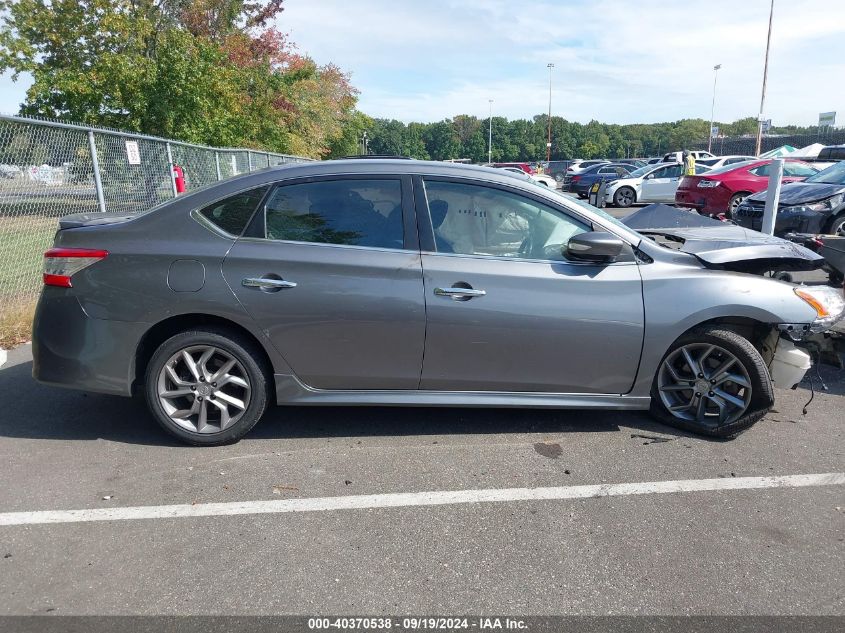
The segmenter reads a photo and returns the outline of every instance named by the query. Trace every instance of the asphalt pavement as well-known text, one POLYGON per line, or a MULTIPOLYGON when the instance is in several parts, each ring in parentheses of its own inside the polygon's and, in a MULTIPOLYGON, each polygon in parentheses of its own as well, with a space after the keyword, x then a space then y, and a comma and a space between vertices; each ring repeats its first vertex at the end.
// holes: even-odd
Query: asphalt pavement
POLYGON ((806 384, 793 391, 778 390, 776 408, 767 419, 733 441, 712 441, 674 431, 651 421, 646 413, 412 408, 276 408, 238 445, 194 449, 174 443, 153 423, 140 400, 59 390, 33 382, 29 346, 12 350, 0 373, 0 521, 14 512, 164 507, 215 508, 211 516, 0 525, 0 614, 478 614, 682 614, 845 615, 845 484, 730 489, 730 482, 693 492, 635 493, 583 498, 564 498, 584 485, 692 482, 844 472, 845 374, 835 369, 821 373, 830 390, 816 394, 805 416, 801 410, 811 396, 806 384), (425 506, 423 500, 452 491, 487 491, 470 501, 425 506), (301 499, 309 511, 258 513, 251 507, 301 499), (564 491, 555 497, 519 499, 517 491, 551 490, 564 491), (395 507, 385 507, 382 496, 416 492, 395 507), (382 499, 345 510, 344 501, 382 499))

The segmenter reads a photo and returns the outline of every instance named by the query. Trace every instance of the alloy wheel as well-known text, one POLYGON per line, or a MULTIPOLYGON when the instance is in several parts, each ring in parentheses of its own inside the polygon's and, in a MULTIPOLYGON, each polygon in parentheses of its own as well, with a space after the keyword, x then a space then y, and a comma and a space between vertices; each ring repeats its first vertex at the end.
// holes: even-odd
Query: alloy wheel
POLYGON ((746 196, 735 195, 731 199, 729 205, 729 212, 732 217, 735 213, 739 205, 745 200, 746 196))
POLYGON ((223 431, 241 418, 249 405, 251 388, 248 375, 242 364, 226 351, 212 345, 197 345, 182 349, 171 356, 164 365, 158 376, 157 391, 161 407, 174 423, 190 432, 206 434, 223 431))
POLYGON ((705 426, 713 428, 734 422, 744 414, 751 403, 752 391, 750 378, 743 364, 731 353, 719 346, 706 343, 692 343, 680 347, 669 354, 660 367, 657 384, 659 396, 667 411, 673 416, 681 420, 694 421, 705 426))
POLYGON ((616 192, 616 199, 617 205, 625 207, 629 206, 633 203, 634 199, 633 191, 628 188, 624 188, 616 192))

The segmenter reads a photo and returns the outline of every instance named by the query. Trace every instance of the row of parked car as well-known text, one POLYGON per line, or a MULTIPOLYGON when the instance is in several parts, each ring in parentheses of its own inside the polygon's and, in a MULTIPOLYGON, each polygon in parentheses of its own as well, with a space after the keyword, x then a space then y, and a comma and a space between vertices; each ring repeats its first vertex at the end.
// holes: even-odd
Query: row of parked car
MULTIPOLYGON (((731 219, 749 228, 761 229, 764 202, 773 158, 757 158, 745 155, 716 156, 703 151, 695 151, 695 175, 685 175, 680 152, 670 152, 661 157, 642 159, 553 161, 542 164, 522 162, 497 163, 492 166, 515 172, 548 187, 558 186, 585 199, 595 183, 604 181, 605 204, 625 209, 636 203, 668 203, 695 210, 704 215, 731 219)), ((845 234, 845 147, 835 146, 824 149, 824 161, 821 155, 813 162, 785 157, 782 194, 776 229, 779 235, 787 232, 845 234)))
MULTIPOLYGON (((696 159, 695 175, 685 175, 682 163, 673 161, 674 152, 651 163, 638 166, 632 161, 583 161, 569 167, 562 181, 564 189, 586 198, 594 182, 605 181, 605 204, 626 209, 635 203, 661 202, 695 210, 704 215, 730 219, 743 226, 757 230, 761 229, 763 212, 773 158, 759 158, 737 155, 716 157, 699 155, 696 159)), ((845 160, 845 147, 825 148, 824 159, 811 162, 785 157, 780 204, 775 228, 776 234, 801 233, 845 235, 845 160)))

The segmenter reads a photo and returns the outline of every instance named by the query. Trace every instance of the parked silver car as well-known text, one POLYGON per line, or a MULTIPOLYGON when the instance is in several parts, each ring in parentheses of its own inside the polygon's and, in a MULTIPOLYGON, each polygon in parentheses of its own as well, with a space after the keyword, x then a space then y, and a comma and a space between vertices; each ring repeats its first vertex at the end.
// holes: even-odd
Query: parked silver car
POLYGON ((705 257, 665 247, 593 208, 495 169, 425 161, 371 159, 297 164, 263 170, 215 184, 140 214, 84 214, 61 219, 54 247, 45 254, 44 287, 34 323, 33 375, 45 383, 126 396, 143 391, 155 419, 170 433, 191 444, 219 444, 240 439, 260 419, 269 401, 284 405, 399 405, 649 409, 665 423, 714 436, 732 436, 761 419, 773 404, 772 378, 766 366, 791 360, 804 333, 828 328, 845 310, 841 295, 831 288, 804 288, 741 272, 747 253, 705 257))

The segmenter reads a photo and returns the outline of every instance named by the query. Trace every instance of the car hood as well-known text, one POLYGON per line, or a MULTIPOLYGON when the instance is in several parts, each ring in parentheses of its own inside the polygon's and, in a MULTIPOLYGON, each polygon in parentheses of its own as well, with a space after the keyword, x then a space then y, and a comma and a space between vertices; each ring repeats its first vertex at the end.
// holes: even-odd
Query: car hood
POLYGON ((824 258, 809 249, 789 241, 738 226, 734 224, 716 220, 691 212, 660 204, 652 204, 635 211, 621 220, 624 224, 661 244, 695 256, 706 266, 758 274, 776 269, 787 270, 812 270, 823 266, 824 258))
POLYGON ((623 185, 633 186, 637 186, 641 185, 643 181, 643 177, 623 177, 621 178, 616 178, 612 179, 613 186, 616 187, 623 185))
MULTIPOLYGON (((835 184, 796 182, 783 185, 781 189, 779 206, 790 206, 810 203, 825 199, 842 192, 845 192, 845 185, 835 184)), ((768 192, 764 191, 748 197, 748 199, 756 201, 764 202, 768 192)))

